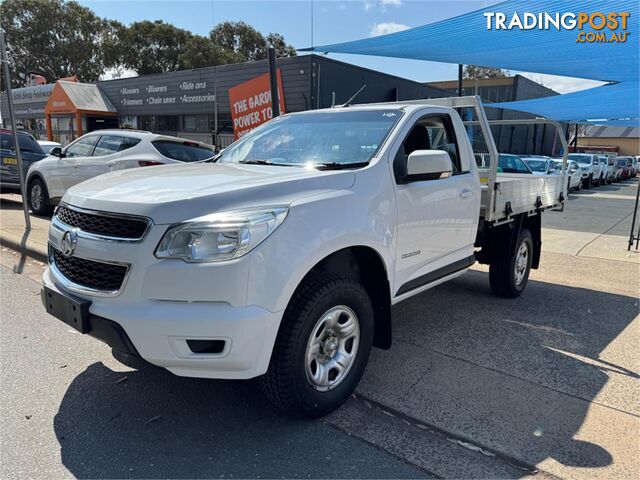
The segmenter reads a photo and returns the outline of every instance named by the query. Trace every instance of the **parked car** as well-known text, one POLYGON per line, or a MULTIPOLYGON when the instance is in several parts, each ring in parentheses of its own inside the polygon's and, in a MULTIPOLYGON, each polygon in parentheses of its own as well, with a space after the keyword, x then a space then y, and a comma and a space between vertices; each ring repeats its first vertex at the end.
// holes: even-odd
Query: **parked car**
POLYGON ((594 185, 595 179, 599 179, 600 175, 600 164, 596 154, 575 153, 570 153, 568 156, 568 160, 576 161, 580 165, 582 173, 582 186, 587 189, 594 185))
POLYGON ((62 144, 58 142, 51 141, 45 140, 37 140, 45 154, 49 154, 52 148, 57 147, 62 148, 62 144))
POLYGON ((605 184, 612 183, 614 179, 615 175, 615 162, 613 158, 606 155, 597 155, 601 166, 601 184, 605 184))
POLYGON ((632 177, 632 162, 629 157, 617 157, 617 164, 621 171, 620 174, 620 180, 625 180, 632 177))
POLYGON ((210 159, 215 155, 213 147, 203 143, 185 139, 140 131, 124 130, 102 130, 89 133, 79 138, 64 148, 54 147, 47 158, 36 164, 29 170, 27 181, 27 189, 29 193, 30 206, 34 213, 47 215, 69 187, 91 178, 111 171, 173 163, 198 162, 210 159))
POLYGON ((535 176, 536 175, 552 175, 557 174, 562 170, 557 170, 555 162, 549 157, 542 157, 530 156, 523 158, 523 160, 535 176))
POLYGON ((485 173, 488 184, 500 183, 499 188, 485 189, 482 183, 466 128, 455 108, 475 108, 485 133, 492 130, 475 97, 455 97, 308 111, 282 115, 244 135, 213 162, 113 172, 72 187, 66 193, 49 227, 49 265, 43 274, 42 302, 45 310, 72 328, 183 376, 234 379, 259 378, 266 396, 283 411, 306 417, 321 417, 339 406, 352 394, 365 370, 372 346, 392 347, 391 306, 464 273, 476 261, 489 265, 489 284, 496 295, 513 299, 525 290, 531 268, 539 268, 542 211, 562 205, 565 177, 550 175, 545 183, 530 175, 516 175, 501 183, 496 165, 485 173))
POLYGON ((510 154, 500 154, 498 162, 498 172, 507 173, 532 174, 532 172, 530 169, 522 159, 522 158, 516 155, 510 154))
MULTIPOLYGON (((574 189, 579 191, 582 187, 582 170, 580 166, 577 161, 568 160, 567 167, 568 183, 568 190, 574 189)), ((555 168, 559 173, 562 169, 562 159, 554 158, 555 168)))
MULTIPOLYGON (((13 131, 6 129, 0 129, 0 154, 1 158, 0 171, 0 190, 3 192, 20 193, 20 177, 17 159, 15 155, 15 147, 13 131)), ((23 164, 23 170, 26 177, 30 166, 46 157, 45 153, 33 136, 24 131, 18 131, 18 138, 23 164)))
MULTIPOLYGON (((621 159, 626 160, 627 168, 628 166, 628 171, 626 177, 627 178, 632 178, 636 176, 637 172, 637 161, 635 157, 629 156, 620 156, 616 158, 619 160, 621 159)), ((618 167, 620 167, 620 162, 618 162, 618 167)))

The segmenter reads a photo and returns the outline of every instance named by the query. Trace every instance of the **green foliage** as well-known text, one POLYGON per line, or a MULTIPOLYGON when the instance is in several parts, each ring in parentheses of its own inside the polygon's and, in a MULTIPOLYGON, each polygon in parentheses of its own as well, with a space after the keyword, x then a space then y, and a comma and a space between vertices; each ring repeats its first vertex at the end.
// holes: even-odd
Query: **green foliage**
POLYGON ((24 85, 30 72, 34 72, 43 75, 49 82, 61 77, 76 75, 84 81, 96 81, 108 65, 106 65, 102 42, 105 30, 111 23, 98 17, 89 9, 74 2, 63 2, 59 0, 4 0, 0 5, 0 26, 6 33, 7 50, 11 61, 12 83, 16 86, 24 85))
POLYGON ((464 78, 475 79, 500 78, 508 77, 510 72, 497 68, 487 67, 472 65, 465 65, 463 74, 464 78))
POLYGON ((273 46, 276 50, 277 56, 284 57, 295 56, 297 51, 291 46, 286 44, 284 38, 281 34, 271 33, 265 37, 259 32, 249 25, 242 21, 236 22, 231 22, 227 21, 216 26, 210 33, 209 37, 212 42, 225 50, 233 52, 238 55, 239 61, 250 61, 261 60, 267 58, 268 47, 273 46))
POLYGON ((135 22, 128 27, 116 21, 98 17, 89 9, 73 1, 55 0, 0 0, 0 26, 5 31, 14 87, 24 86, 29 73, 38 73, 51 82, 59 78, 75 75, 83 82, 96 81, 107 70, 131 69, 139 75, 264 59, 267 55, 267 47, 273 44, 279 57, 296 55, 295 49, 286 43, 282 35, 273 32, 265 36, 244 22, 224 22, 216 26, 207 38, 158 20, 135 22))

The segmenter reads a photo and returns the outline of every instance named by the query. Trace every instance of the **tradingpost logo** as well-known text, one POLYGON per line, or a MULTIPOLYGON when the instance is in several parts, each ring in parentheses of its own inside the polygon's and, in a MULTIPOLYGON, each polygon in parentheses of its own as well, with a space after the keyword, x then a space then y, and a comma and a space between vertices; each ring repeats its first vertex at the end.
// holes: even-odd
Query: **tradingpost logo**
POLYGON ((630 33, 626 31, 630 12, 578 12, 552 13, 546 12, 536 13, 528 12, 507 14, 503 12, 486 12, 482 14, 486 19, 487 30, 512 30, 516 29, 523 30, 578 30, 576 43, 625 43, 630 33))

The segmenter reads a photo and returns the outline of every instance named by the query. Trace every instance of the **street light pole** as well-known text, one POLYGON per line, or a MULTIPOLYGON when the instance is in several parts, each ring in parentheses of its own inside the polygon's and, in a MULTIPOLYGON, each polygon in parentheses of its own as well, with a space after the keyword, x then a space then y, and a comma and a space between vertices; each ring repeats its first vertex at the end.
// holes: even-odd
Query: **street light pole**
POLYGON ((5 35, 4 31, 0 30, 0 61, 2 64, 5 81, 5 85, 7 96, 7 103, 10 121, 13 134, 15 148, 15 152, 19 173, 21 191, 26 230, 31 230, 31 225, 29 213, 29 208, 26 200, 27 198, 25 182, 25 173, 23 169, 23 165, 21 152, 16 124, 11 85, 9 66, 5 42, 5 35))

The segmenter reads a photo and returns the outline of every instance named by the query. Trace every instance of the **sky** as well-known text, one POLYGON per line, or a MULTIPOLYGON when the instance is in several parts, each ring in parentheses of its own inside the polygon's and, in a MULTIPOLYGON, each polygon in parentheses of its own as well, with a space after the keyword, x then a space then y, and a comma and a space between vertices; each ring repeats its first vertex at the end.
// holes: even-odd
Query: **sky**
MULTIPOLYGON (((497 0, 258 0, 173 0, 169 1, 147 0, 78 0, 100 16, 114 19, 126 24, 142 20, 162 20, 201 35, 207 35, 215 24, 225 21, 244 21, 264 34, 271 32, 281 33, 287 42, 297 48, 335 43, 388 33, 431 23, 499 3, 497 0)), ((353 55, 329 54, 331 58, 422 82, 446 80, 457 79, 457 65, 411 60, 353 55)), ((587 80, 518 72, 561 93, 566 93, 596 86, 602 83, 587 80)))

